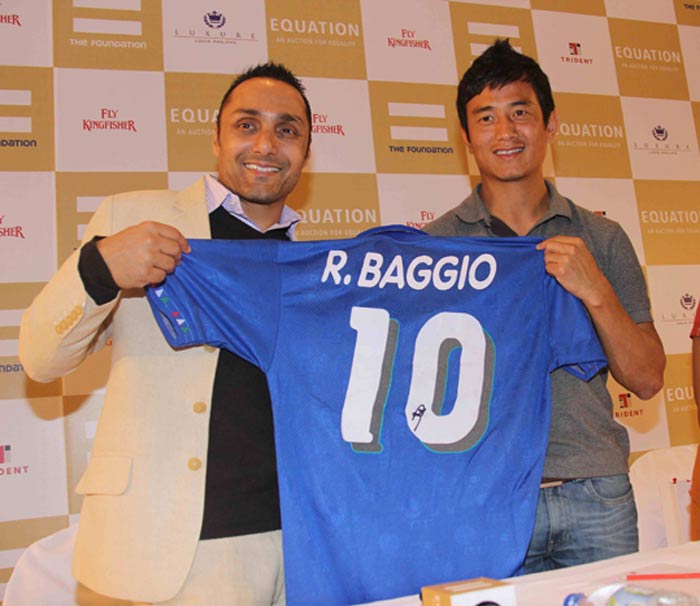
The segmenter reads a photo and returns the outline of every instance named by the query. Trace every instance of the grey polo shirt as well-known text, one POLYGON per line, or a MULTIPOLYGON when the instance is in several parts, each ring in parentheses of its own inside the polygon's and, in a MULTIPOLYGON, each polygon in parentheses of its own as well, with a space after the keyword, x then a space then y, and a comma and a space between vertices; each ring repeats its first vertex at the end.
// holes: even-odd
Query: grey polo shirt
MULTIPOLYGON (((606 386, 608 372, 603 371, 587 382, 577 379, 563 369, 552 372, 552 416, 543 477, 562 479, 597 477, 624 473, 628 471, 629 441, 626 429, 614 420, 612 400, 606 386)), ((637 323, 652 321, 645 279, 631 242, 619 224, 580 207, 561 195, 551 183, 547 182, 550 195, 550 209, 527 235, 544 238, 559 235, 577 236, 583 239, 629 315, 637 323)), ((499 237, 509 230, 499 219, 490 216, 479 195, 480 184, 462 203, 426 226, 424 231, 437 236, 476 236, 499 237)))

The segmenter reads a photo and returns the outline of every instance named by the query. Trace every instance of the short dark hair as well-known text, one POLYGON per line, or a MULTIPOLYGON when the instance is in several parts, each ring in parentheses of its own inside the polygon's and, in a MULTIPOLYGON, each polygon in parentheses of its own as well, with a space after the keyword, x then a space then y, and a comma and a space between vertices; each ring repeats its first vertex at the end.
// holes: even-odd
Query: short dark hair
POLYGON ((277 80, 288 84, 298 91, 302 98, 305 106, 306 115, 309 127, 309 135, 307 145, 307 152, 311 142, 311 133, 312 121, 310 104, 306 96, 305 88, 301 81, 286 67, 283 64, 271 62, 261 63, 247 69, 235 78, 221 100, 217 117, 217 135, 219 134, 220 128, 220 116, 229 98, 233 92, 239 85, 248 80, 255 78, 267 78, 277 80))
POLYGON ((467 122, 466 106, 469 100, 481 93, 487 87, 497 89, 511 83, 521 81, 529 83, 533 88, 541 108, 545 126, 555 106, 548 77, 534 59, 518 52, 512 48, 508 39, 498 39, 478 57, 466 71, 459 84, 457 98, 457 110, 461 126, 469 137, 467 122))

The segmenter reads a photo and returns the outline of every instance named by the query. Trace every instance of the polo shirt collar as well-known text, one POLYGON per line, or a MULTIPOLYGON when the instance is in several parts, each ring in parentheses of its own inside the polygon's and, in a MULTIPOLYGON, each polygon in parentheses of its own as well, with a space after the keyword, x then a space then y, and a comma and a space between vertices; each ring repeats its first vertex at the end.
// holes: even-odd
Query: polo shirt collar
MULTIPOLYGON (((481 182, 474 189, 469 197, 457 208, 456 213, 460 220, 466 223, 471 224, 482 222, 490 228, 492 219, 490 214, 486 208, 480 195, 481 189, 481 182)), ((546 222, 556 216, 562 216, 570 220, 572 219, 571 209, 566 199, 557 190, 553 184, 545 180, 549 195, 550 202, 548 210, 535 227, 546 222)))

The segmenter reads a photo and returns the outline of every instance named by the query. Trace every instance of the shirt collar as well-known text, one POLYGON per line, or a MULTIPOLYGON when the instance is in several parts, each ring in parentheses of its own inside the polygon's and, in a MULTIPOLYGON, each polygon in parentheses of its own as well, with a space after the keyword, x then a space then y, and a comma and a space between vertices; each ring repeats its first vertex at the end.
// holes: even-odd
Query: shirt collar
MULTIPOLYGON (((481 189, 481 183, 479 183, 465 202, 458 210, 458 215, 460 219, 467 223, 476 223, 482 221, 489 228, 491 224, 491 216, 486 208, 480 195, 481 189)), ((560 194, 551 182, 545 180, 549 195, 550 201, 549 208, 543 217, 540 219, 535 227, 548 221, 555 216, 562 216, 571 220, 572 216, 570 207, 567 203, 565 198, 560 194)))
POLYGON ((212 212, 221 206, 230 214, 257 231, 263 233, 270 230, 286 228, 288 236, 292 239, 293 233, 301 217, 296 211, 285 205, 282 210, 279 221, 263 231, 247 216, 243 208, 239 197, 226 187, 212 175, 205 175, 206 200, 208 212, 212 212))

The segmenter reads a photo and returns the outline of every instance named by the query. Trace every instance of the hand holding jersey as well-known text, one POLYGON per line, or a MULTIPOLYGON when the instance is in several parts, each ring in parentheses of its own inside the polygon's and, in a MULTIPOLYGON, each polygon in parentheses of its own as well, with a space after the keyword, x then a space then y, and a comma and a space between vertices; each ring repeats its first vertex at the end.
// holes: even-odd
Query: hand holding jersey
POLYGON ((169 225, 152 221, 147 221, 127 228, 113 235, 97 241, 97 247, 115 282, 121 289, 142 287, 148 284, 162 282, 167 274, 171 273, 180 262, 182 254, 190 251, 189 245, 180 231, 169 225))

